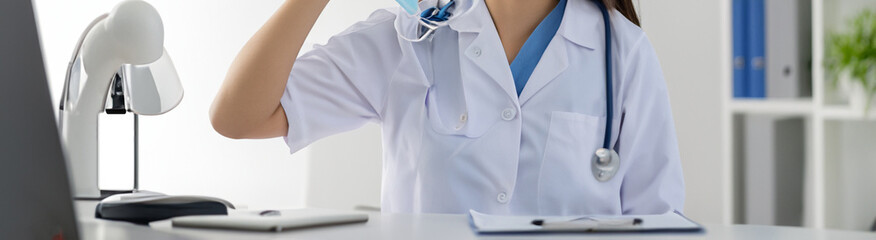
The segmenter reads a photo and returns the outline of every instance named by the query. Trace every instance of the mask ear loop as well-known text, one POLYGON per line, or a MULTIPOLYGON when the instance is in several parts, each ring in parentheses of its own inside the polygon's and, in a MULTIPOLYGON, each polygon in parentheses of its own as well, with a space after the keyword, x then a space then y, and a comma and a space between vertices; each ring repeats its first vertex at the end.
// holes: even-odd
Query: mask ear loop
MULTIPOLYGON (((423 34, 417 39, 409 39, 400 35, 401 38, 413 42, 419 42, 430 38, 437 28, 447 25, 452 14, 448 11, 455 5, 455 0, 452 0, 440 8, 432 7, 423 11, 420 15, 419 21, 420 25, 419 31, 425 30, 423 34)), ((459 76, 462 97, 463 111, 460 115, 454 130, 459 131, 463 129, 467 124, 469 120, 468 107, 468 101, 462 76, 459 76)), ((437 61, 434 58, 433 61, 437 61)))
POLYGON ((421 42, 429 38, 433 34, 435 30, 443 26, 443 25, 432 24, 434 23, 421 19, 419 24, 421 28, 419 29, 424 29, 422 28, 428 29, 418 38, 413 39, 409 38, 406 37, 401 34, 397 35, 404 40, 411 42, 421 42))
POLYGON ((431 37, 438 28, 448 25, 450 18, 452 15, 449 11, 455 4, 455 0, 452 0, 439 9, 435 7, 432 7, 423 11, 420 15, 418 21, 418 25, 420 25, 418 32, 422 32, 418 38, 414 39, 408 38, 399 33, 399 37, 410 42, 421 42, 431 37))

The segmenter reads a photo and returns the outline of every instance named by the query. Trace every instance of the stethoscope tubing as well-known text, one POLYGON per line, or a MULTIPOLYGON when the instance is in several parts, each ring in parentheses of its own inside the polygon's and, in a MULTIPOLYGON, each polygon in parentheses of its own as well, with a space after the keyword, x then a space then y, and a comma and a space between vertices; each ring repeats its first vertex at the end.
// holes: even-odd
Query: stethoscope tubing
POLYGON ((599 8, 603 17, 605 33, 605 62, 606 108, 606 117, 604 139, 603 144, 603 148, 610 149, 611 145, 613 114, 613 99, 612 66, 612 50, 611 33, 610 18, 606 7, 600 0, 593 0, 599 8))

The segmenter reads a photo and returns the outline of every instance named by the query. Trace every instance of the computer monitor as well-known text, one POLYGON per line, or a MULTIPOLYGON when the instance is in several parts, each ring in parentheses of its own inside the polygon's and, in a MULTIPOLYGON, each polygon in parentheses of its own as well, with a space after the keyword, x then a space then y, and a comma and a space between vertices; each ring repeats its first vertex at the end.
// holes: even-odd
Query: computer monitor
POLYGON ((32 0, 0 0, 0 233, 3 239, 78 239, 75 217, 67 170, 52 105, 33 8, 32 0))

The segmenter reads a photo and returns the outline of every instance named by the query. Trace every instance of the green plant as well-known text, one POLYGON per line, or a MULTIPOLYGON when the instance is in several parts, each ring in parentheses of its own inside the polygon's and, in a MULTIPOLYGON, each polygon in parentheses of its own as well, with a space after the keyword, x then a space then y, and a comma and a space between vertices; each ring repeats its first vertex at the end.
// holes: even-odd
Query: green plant
POLYGON ((855 85, 859 85, 864 89, 866 96, 866 102, 865 115, 870 108, 870 105, 876 92, 876 15, 872 10, 866 9, 849 21, 850 31, 846 33, 831 33, 828 40, 824 65, 828 71, 833 86, 836 87, 840 79, 839 75, 847 71, 849 73, 851 84, 855 85))

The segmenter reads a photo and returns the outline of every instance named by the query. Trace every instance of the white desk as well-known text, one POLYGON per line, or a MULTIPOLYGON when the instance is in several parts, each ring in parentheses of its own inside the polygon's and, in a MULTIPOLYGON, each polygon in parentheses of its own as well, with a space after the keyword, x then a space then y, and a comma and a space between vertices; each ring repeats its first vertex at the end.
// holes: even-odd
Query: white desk
POLYGON ((76 201, 76 207, 82 239, 101 240, 148 239, 153 240, 178 239, 213 239, 217 240, 232 239, 312 239, 343 240, 360 239, 365 240, 388 239, 412 239, 441 240, 452 239, 456 240, 477 239, 491 240, 496 239, 619 239, 795 239, 842 239, 846 240, 867 239, 876 239, 876 233, 830 230, 819 230, 802 228, 747 225, 721 225, 707 224, 705 233, 672 233, 602 234, 494 235, 478 235, 473 232, 466 215, 428 214, 415 215, 411 214, 388 214, 372 213, 367 223, 286 231, 280 233, 198 229, 184 228, 172 228, 168 221, 153 223, 151 227, 132 224, 95 219, 94 214, 95 201, 76 201))

